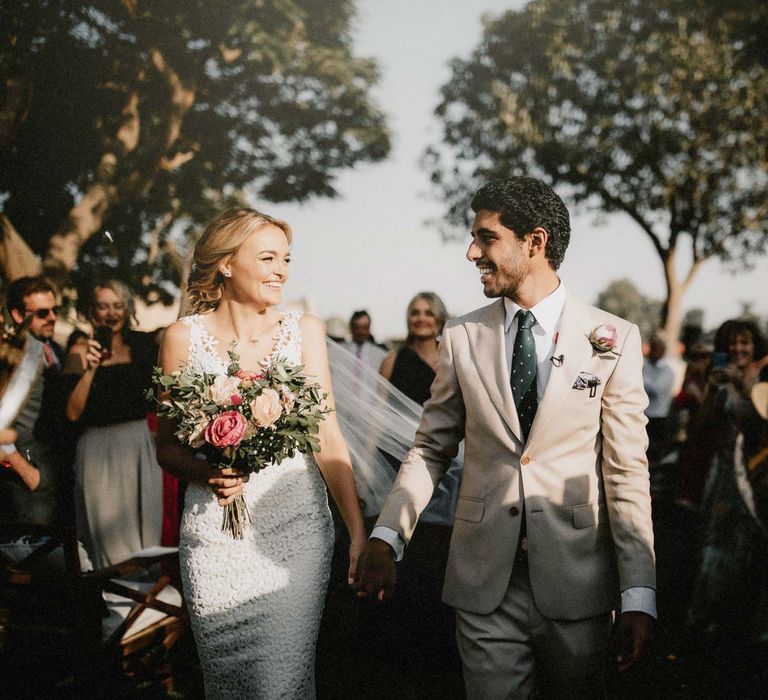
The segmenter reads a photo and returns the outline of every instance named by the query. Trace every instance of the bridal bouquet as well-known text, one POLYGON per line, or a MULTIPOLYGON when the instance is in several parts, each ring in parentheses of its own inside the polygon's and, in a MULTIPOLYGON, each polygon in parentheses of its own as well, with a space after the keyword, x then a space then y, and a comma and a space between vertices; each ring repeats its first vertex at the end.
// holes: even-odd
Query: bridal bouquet
MULTIPOLYGON (((169 374, 164 374, 160 368, 154 368, 153 381, 162 398, 156 399, 153 388, 148 391, 148 397, 158 403, 157 416, 179 420, 175 435, 181 443, 203 453, 209 462, 220 468, 235 468, 247 475, 294 456, 297 452, 306 453, 319 449, 318 435, 320 422, 329 411, 322 405, 327 394, 321 394, 318 385, 309 381, 302 367, 276 358, 271 360, 257 373, 242 371, 238 356, 233 347, 228 351, 229 363, 226 376, 196 370, 186 365, 169 374)), ((242 539, 248 514, 242 493, 236 500, 224 507, 222 530, 230 532, 235 539, 242 539)))

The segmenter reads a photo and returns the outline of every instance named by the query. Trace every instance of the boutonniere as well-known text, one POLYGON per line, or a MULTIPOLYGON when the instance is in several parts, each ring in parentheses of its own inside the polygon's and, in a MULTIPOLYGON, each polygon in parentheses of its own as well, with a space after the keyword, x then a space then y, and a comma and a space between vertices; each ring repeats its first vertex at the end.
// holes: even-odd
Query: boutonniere
POLYGON ((587 338, 595 351, 601 354, 608 353, 617 356, 621 355, 616 350, 618 343, 618 333, 616 327, 611 324, 604 324, 595 328, 587 338))

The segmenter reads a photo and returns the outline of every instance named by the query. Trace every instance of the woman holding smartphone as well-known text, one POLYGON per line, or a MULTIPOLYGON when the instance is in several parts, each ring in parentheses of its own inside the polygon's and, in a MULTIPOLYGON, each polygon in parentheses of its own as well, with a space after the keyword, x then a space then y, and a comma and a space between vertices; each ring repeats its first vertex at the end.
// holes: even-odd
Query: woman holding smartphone
POLYGON ((151 385, 152 370, 157 358, 157 348, 153 334, 131 330, 134 311, 134 300, 127 286, 118 280, 107 280, 96 285, 88 297, 86 313, 94 328, 93 338, 79 340, 72 348, 64 370, 76 374, 66 405, 67 418, 83 430, 78 441, 75 465, 75 505, 78 534, 97 568, 126 560, 135 551, 160 544, 162 521, 162 474, 155 458, 155 449, 146 421, 149 405, 144 394, 151 385))

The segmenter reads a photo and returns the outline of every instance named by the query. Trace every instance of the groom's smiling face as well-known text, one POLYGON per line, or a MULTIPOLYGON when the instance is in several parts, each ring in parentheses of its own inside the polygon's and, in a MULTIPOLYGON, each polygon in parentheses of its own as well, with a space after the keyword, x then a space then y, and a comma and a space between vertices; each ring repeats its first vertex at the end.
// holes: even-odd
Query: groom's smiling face
POLYGON ((505 296, 514 296, 515 292, 525 279, 529 272, 529 246, 527 238, 521 241, 512 229, 508 228, 501 223, 499 213, 487 210, 481 210, 476 213, 472 229, 472 240, 466 254, 469 261, 474 263, 480 274, 484 294, 490 298, 505 296))

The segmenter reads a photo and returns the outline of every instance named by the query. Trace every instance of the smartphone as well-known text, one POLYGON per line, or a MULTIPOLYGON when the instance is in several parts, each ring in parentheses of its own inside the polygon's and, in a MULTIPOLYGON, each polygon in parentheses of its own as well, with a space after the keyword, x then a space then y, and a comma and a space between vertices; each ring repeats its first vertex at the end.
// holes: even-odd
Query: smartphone
POLYGON ((728 363, 728 357, 726 352, 722 351, 718 351, 713 353, 712 358, 712 362, 711 367, 714 369, 727 367, 728 363))
POLYGON ((101 346, 101 356, 102 360, 111 358, 112 355, 111 348, 112 337, 113 333, 112 329, 106 326, 94 327, 93 335, 93 339, 97 341, 101 346))

